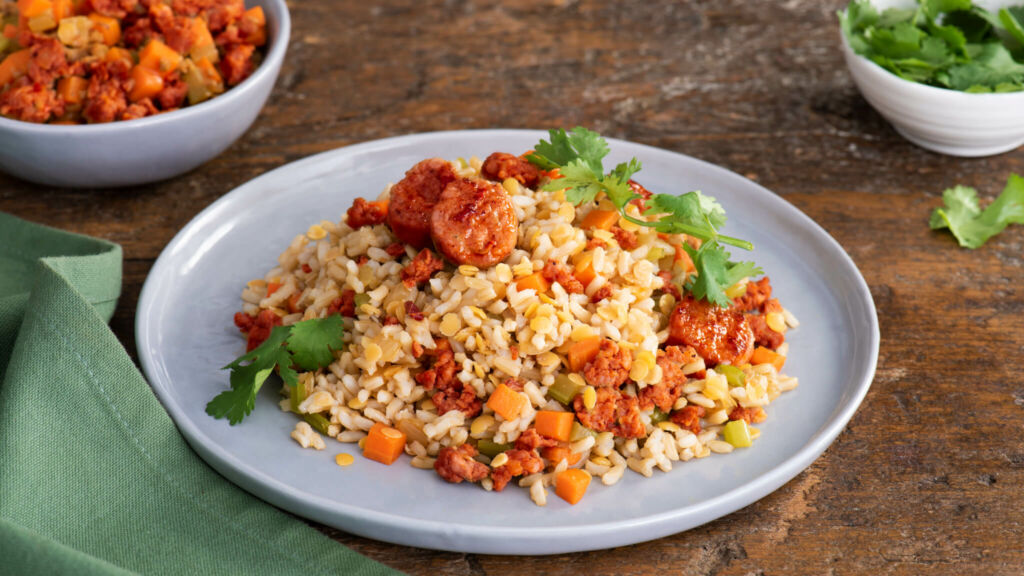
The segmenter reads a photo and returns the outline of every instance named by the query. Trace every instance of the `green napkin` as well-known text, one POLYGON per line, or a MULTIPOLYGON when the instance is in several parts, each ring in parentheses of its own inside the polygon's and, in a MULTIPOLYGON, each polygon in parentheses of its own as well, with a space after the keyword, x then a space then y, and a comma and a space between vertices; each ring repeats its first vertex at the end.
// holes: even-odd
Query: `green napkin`
POLYGON ((210 469, 191 451, 107 324, 115 308, 121 285, 121 248, 115 244, 39 226, 0 213, 0 574, 303 574, 396 574, 392 571, 334 542, 302 522, 250 496, 210 469))

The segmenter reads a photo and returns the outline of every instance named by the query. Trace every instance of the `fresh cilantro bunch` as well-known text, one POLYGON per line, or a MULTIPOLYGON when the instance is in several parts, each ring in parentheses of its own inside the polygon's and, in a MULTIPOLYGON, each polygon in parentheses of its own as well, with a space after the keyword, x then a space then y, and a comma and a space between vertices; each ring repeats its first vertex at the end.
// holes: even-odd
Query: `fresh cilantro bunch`
POLYGON ((566 200, 576 205, 595 201, 602 192, 625 219, 638 225, 655 228, 659 232, 669 234, 687 234, 703 241, 699 250, 684 245, 696 268, 696 275, 690 277, 685 288, 695 296, 726 308, 731 302, 724 290, 745 277, 763 273, 753 262, 731 262, 730 255, 720 244, 726 244, 749 250, 753 248, 751 242, 719 234, 718 230, 726 223, 725 211, 714 198, 692 191, 681 195, 655 194, 645 201, 646 209, 643 215, 654 218, 650 221, 636 218, 625 212, 630 200, 641 197, 628 185, 631 177, 641 169, 641 163, 635 158, 620 164, 605 174, 602 160, 609 152, 608 144, 599 134, 578 126, 569 132, 561 129, 549 130, 550 142, 541 139, 527 159, 543 170, 558 170, 562 177, 549 182, 541 188, 546 191, 565 190, 566 200))
POLYGON ((844 11, 838 14, 842 30, 854 52, 867 58, 904 79, 939 87, 975 93, 992 92, 1010 92, 1024 90, 1024 30, 1024 5, 1001 9, 995 14, 973 4, 971 0, 919 0, 916 9, 891 8, 879 13, 868 0, 853 0, 844 11))
POLYGON ((993 236, 999 233, 1012 223, 1024 224, 1024 179, 1016 174, 1011 174, 1003 191, 984 211, 980 209, 976 190, 965 186, 957 186, 943 192, 944 207, 934 209, 929 225, 933 229, 949 228, 961 246, 972 249, 978 248, 993 236))
POLYGON ((256 394, 272 372, 277 369, 281 378, 291 387, 298 385, 298 369, 308 371, 320 369, 330 364, 334 359, 333 352, 341 348, 344 329, 340 315, 332 315, 325 318, 305 320, 289 326, 274 327, 269 337, 257 348, 238 358, 222 369, 231 369, 230 378, 231 389, 218 395, 207 404, 206 412, 215 418, 227 417, 231 425, 237 424, 254 409, 256 394))

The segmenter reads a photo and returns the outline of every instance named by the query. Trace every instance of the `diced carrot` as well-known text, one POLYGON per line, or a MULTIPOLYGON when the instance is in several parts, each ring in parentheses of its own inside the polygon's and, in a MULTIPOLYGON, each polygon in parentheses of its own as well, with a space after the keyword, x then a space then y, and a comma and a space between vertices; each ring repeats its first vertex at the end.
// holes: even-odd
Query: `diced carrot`
POLYGON ((52 9, 52 2, 49 0, 18 0, 17 5, 19 16, 26 19, 30 19, 40 15, 52 9))
POLYGON ((159 72, 143 66, 137 65, 131 69, 131 76, 134 81, 134 84, 129 94, 130 100, 134 102, 146 98, 153 98, 163 90, 164 84, 163 77, 159 72))
POLYGON ((302 311, 298 306, 298 302, 302 295, 302 291, 297 291, 291 295, 288 300, 288 309, 290 313, 296 313, 302 311))
POLYGON ((576 264, 574 274, 577 279, 586 287, 597 276, 593 266, 593 252, 583 252, 576 264))
POLYGON ((537 412, 535 419, 535 425, 537 433, 543 436, 565 442, 567 442, 570 438, 573 423, 575 419, 572 412, 542 410, 537 412))
POLYGON ((277 290, 281 288, 282 284, 277 282, 269 282, 267 285, 267 289, 266 296, 268 297, 275 293, 277 290))
POLYGON ((71 76, 62 78, 58 81, 57 88, 58 95, 63 99, 66 104, 80 104, 84 100, 86 91, 88 86, 88 80, 81 76, 71 76))
POLYGON ((511 421, 518 417, 524 406, 525 399, 521 395, 504 384, 499 384, 490 397, 487 402, 488 407, 507 421, 511 421))
POLYGON ((406 444, 406 435, 398 429, 390 427, 378 422, 373 425, 366 437, 363 449, 363 457, 388 465, 392 464, 403 452, 406 444))
POLYGON ((118 47, 110 47, 104 58, 106 61, 111 62, 118 60, 126 60, 131 63, 133 63, 133 58, 131 52, 126 49, 118 47))
POLYGON ((195 62, 205 58, 212 62, 218 62, 219 55, 212 36, 205 21, 201 17, 196 17, 191 20, 189 30, 190 38, 191 38, 189 55, 195 62))
POLYGON ((775 367, 777 371, 781 371, 783 367, 786 357, 763 346, 759 346, 755 348, 750 360, 751 365, 766 364, 771 364, 775 367))
POLYGON ((539 294, 545 293, 550 287, 550 283, 545 279, 541 273, 536 272, 520 279, 516 282, 517 290, 522 291, 528 289, 533 289, 539 294))
POLYGON ((94 28, 100 32, 104 44, 108 46, 113 46, 119 42, 121 35, 121 31, 119 22, 116 18, 107 17, 97 13, 93 13, 88 15, 89 20, 93 22, 94 28))
POLYGON ((255 27, 255 33, 245 38, 246 41, 256 46, 263 46, 266 42, 266 18, 263 10, 261 6, 256 6, 245 11, 240 19, 251 22, 255 27))
POLYGON ((55 21, 59 23, 61 19, 68 17, 73 15, 73 6, 71 0, 52 0, 52 13, 55 21))
POLYGON ((618 212, 613 210, 605 210, 595 209, 589 212, 579 226, 584 229, 591 228, 597 228, 609 231, 618 219, 618 212))
POLYGON ((182 58, 180 54, 161 41, 154 38, 148 42, 144 48, 139 52, 139 66, 147 68, 156 71, 165 76, 179 68, 182 58))
POLYGON ((574 468, 562 471, 557 474, 555 479, 556 489, 556 494, 564 500, 573 505, 580 501, 584 495, 591 481, 591 476, 583 470, 574 468))
POLYGON ((552 446, 541 449, 541 456, 553 465, 557 465, 561 460, 567 460, 567 465, 572 466, 579 462, 582 456, 580 453, 572 452, 569 448, 561 446, 552 446))
POLYGON ((597 355, 603 338, 599 336, 593 336, 578 341, 572 344, 567 353, 570 371, 579 372, 597 355))
POLYGON ((28 66, 31 59, 31 50, 26 48, 9 54, 0 64, 0 87, 4 86, 27 72, 28 66))

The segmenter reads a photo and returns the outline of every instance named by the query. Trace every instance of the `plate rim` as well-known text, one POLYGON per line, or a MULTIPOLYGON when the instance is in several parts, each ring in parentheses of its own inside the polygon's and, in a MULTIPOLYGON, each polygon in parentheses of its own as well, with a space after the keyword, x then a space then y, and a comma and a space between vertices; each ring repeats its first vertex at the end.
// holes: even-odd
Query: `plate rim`
POLYGON ((544 526, 522 527, 456 525, 440 520, 427 520, 355 507, 346 503, 303 492, 269 476, 230 453, 203 434, 156 377, 156 360, 150 356, 149 310, 153 308, 158 279, 164 275, 171 255, 204 221, 250 189, 260 189, 259 182, 283 170, 300 170, 330 157, 372 152, 437 139, 455 139, 468 135, 498 139, 504 136, 546 136, 546 130, 524 129, 475 129, 414 133, 356 143, 328 150, 283 164, 237 186, 197 213, 164 247, 146 277, 137 304, 135 322, 136 348, 144 376, 183 436, 205 462, 241 488, 270 503, 304 517, 360 535, 397 544, 457 552, 536 555, 594 550, 643 542, 694 528, 739 510, 777 490, 812 464, 837 439, 861 404, 874 379, 881 344, 877 312, 868 284, 848 253, 824 228, 788 201, 763 186, 719 165, 671 150, 615 138, 606 138, 613 151, 617 144, 638 147, 641 151, 678 157, 727 179, 740 179, 796 219, 841 258, 841 267, 849 269, 857 282, 853 293, 859 298, 848 300, 869 312, 868 361, 847 402, 793 454, 762 475, 716 497, 701 502, 632 519, 605 522, 586 526, 544 526), (510 545, 529 542, 536 550, 524 550, 522 545, 510 545))

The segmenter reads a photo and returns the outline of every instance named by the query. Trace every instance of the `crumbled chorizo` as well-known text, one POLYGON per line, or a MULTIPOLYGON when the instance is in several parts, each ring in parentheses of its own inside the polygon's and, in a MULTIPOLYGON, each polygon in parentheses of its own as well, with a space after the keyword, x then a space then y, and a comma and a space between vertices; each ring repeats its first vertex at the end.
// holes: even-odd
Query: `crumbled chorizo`
POLYGON ((524 389, 524 383, 520 380, 516 378, 509 378, 504 381, 505 386, 517 392, 522 392, 524 389))
POLYGON ((660 270, 657 274, 663 281, 662 291, 673 296, 677 303, 681 298, 681 293, 679 288, 673 281, 672 273, 667 270, 660 270))
POLYGON ((447 446, 441 449, 434 463, 434 470, 445 480, 452 483, 459 483, 463 481, 477 482, 488 476, 490 468, 472 458, 477 455, 477 449, 468 444, 463 444, 457 447, 447 446))
POLYGON ((436 388, 449 386, 454 378, 457 366, 454 360, 454 354, 450 342, 445 339, 435 338, 435 349, 425 349, 422 355, 433 360, 430 367, 414 377, 428 392, 436 388))
POLYGON ((412 288, 428 280, 432 274, 443 269, 444 265, 442 260, 436 257, 430 249, 424 248, 416 255, 410 263, 403 268, 400 275, 404 285, 408 288, 412 288))
POLYGON ((255 46, 248 44, 235 44, 226 48, 225 53, 220 63, 220 67, 224 81, 227 85, 232 86, 238 84, 244 80, 252 73, 254 66, 252 58, 255 46))
POLYGON ((120 120, 128 120, 141 118, 159 113, 150 98, 144 98, 129 105, 122 114, 120 120))
POLYGON ((116 18, 123 18, 129 13, 133 12, 138 4, 138 0, 88 0, 88 4, 91 5, 93 11, 105 16, 116 18))
POLYGON ((593 409, 587 410, 584 405, 582 395, 578 395, 573 402, 574 409, 581 424, 593 430, 600 431, 609 431, 618 436, 628 438, 636 438, 644 436, 646 431, 640 416, 639 404, 636 397, 626 395, 612 388, 598 388, 596 402, 593 409))
POLYGON ((468 417, 474 417, 482 411, 482 401, 477 397, 474 388, 465 385, 455 377, 457 370, 457 365, 454 360, 454 355, 449 341, 444 339, 435 339, 436 347, 432 350, 425 350, 422 355, 432 359, 430 367, 414 377, 416 381, 428 391, 436 391, 431 399, 437 408, 440 415, 453 410, 460 410, 468 417))
POLYGON ((423 313, 413 301, 406 301, 404 304, 405 314, 406 312, 406 317, 416 321, 423 321, 424 317, 423 313))
POLYGON ((494 490, 498 492, 502 491, 513 477, 537 473, 544 469, 544 462, 536 452, 518 449, 513 449, 504 452, 508 458, 507 462, 501 466, 492 469, 491 474, 494 490))
POLYGON ((768 325, 764 316, 757 314, 746 314, 745 317, 753 333, 755 344, 766 347, 773 350, 777 349, 786 340, 784 335, 771 329, 768 325))
POLYGON ((621 249, 630 251, 636 248, 639 244, 635 233, 626 230, 618 226, 612 226, 611 231, 615 238, 621 249))
POLYGON ((269 337, 271 332, 274 327, 282 325, 282 319, 273 310, 261 310, 252 323, 247 332, 247 352, 253 350, 258 347, 269 337))
POLYGON ((4 92, 0 94, 0 114, 24 121, 42 123, 53 117, 64 113, 64 104, 53 89, 38 83, 33 83, 26 76, 17 80, 4 92))
POLYGON ((134 20, 135 21, 126 20, 123 26, 122 41, 128 48, 140 48, 146 44, 151 39, 160 35, 154 28, 152 20, 146 17, 142 17, 134 20))
POLYGON ((220 0, 206 5, 206 12, 208 28, 211 32, 215 33, 223 29, 229 24, 239 19, 245 11, 244 0, 220 0))
POLYGON ((393 316, 388 315, 384 318, 383 325, 386 326, 396 325, 401 324, 399 320, 393 316))
POLYGON ((178 78, 173 77, 165 80, 163 89, 157 94, 156 99, 160 106, 161 110, 166 111, 181 107, 184 103, 188 88, 187 84, 178 78))
POLYGON ((560 284, 565 291, 571 294, 584 292, 584 286, 580 281, 567 266, 550 261, 547 261, 542 270, 542 275, 546 281, 560 284))
POLYGON ((705 410, 702 406, 696 405, 688 405, 670 414, 670 421, 695 434, 699 434, 701 431, 700 419, 705 415, 705 410))
POLYGON ((89 122, 98 123, 110 122, 119 118, 127 108, 126 86, 129 81, 130 64, 125 59, 106 62, 97 62, 90 67, 91 73, 87 90, 86 103, 82 113, 89 122))
POLYGON ((387 204, 384 202, 370 202, 360 197, 355 199, 352 205, 347 212, 347 225, 353 229, 381 224, 386 220, 387 214, 387 204))
POLYGON ((674 343, 681 343, 692 347, 712 366, 725 362, 740 365, 748 361, 754 349, 754 335, 748 322, 741 313, 687 296, 680 301, 671 315, 669 326, 669 342, 674 343))
POLYGON ((476 417, 482 410, 483 403, 476 395, 474 389, 456 380, 452 384, 436 393, 430 398, 437 408, 439 414, 444 414, 450 411, 457 410, 463 412, 466 418, 476 417))
POLYGON ((336 298, 328 305, 327 315, 339 314, 346 317, 355 317, 355 292, 350 289, 346 289, 341 292, 340 297, 336 298))
POLYGON ((613 287, 610 283, 606 283, 596 290, 592 296, 591 294, 590 301, 593 303, 597 303, 605 299, 612 297, 613 293, 613 287))
POLYGON ((493 181, 503 181, 508 178, 512 178, 528 188, 535 188, 540 178, 540 172, 533 164, 523 157, 501 152, 494 152, 486 158, 481 168, 481 176, 493 181))
POLYGON ((403 243, 393 243, 384 250, 393 258, 399 258, 405 255, 405 249, 403 243))
POLYGON ((749 424, 754 424, 766 421, 767 415, 761 407, 753 407, 747 408, 740 406, 736 406, 728 415, 729 420, 744 420, 749 424))
POLYGON ((585 246, 585 250, 592 250, 598 247, 604 247, 607 245, 604 241, 600 239, 595 237, 596 238, 590 238, 587 242, 585 246))
POLYGON ((68 66, 63 45, 57 39, 37 36, 34 40, 31 49, 31 55, 26 74, 33 82, 45 85, 51 84, 55 79, 68 74, 68 66))
POLYGON ((533 426, 524 430, 516 440, 514 446, 517 449, 529 451, 545 447, 556 446, 559 444, 557 440, 541 436, 533 426))
POLYGON ((733 300, 732 308, 737 311, 742 312, 748 312, 758 310, 762 310, 764 303, 771 297, 772 289, 769 278, 770 277, 766 276, 756 282, 748 282, 746 285, 746 292, 733 300))
POLYGON ((641 410, 648 410, 656 406, 663 412, 670 412, 675 402, 681 394, 683 385, 687 382, 687 377, 683 372, 683 366, 697 359, 696 352, 691 348, 684 349, 677 346, 669 346, 663 351, 659 351, 656 362, 662 371, 662 380, 657 384, 649 385, 639 391, 638 398, 641 410))
POLYGON ((632 357, 629 351, 622 348, 610 340, 605 339, 601 342, 598 352, 594 358, 584 366, 583 374, 587 382, 596 387, 605 387, 616 388, 627 381, 632 362, 632 357))

